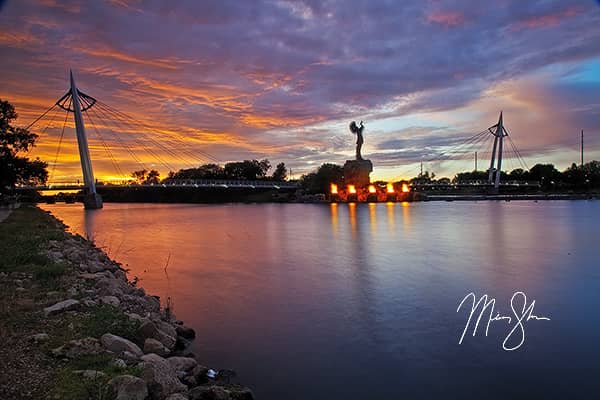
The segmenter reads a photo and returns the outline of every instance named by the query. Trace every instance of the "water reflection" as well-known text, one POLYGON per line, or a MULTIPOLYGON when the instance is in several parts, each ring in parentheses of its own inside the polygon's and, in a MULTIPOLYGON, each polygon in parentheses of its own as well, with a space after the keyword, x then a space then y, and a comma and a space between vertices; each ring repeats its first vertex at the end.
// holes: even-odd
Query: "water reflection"
POLYGON ((546 205, 530 203, 439 203, 232 205, 175 205, 105 204, 105 209, 85 212, 77 205, 44 205, 78 233, 92 237, 131 269, 130 276, 139 276, 147 292, 174 299, 176 315, 197 329, 198 337, 193 348, 209 366, 236 369, 243 383, 250 384, 260 399, 394 398, 400 385, 406 398, 518 398, 527 387, 524 376, 539 381, 561 381, 565 386, 544 397, 582 398, 594 380, 578 379, 577 373, 564 373, 564 365, 591 373, 600 372, 596 364, 600 351, 596 342, 600 332, 600 319, 593 307, 600 302, 600 276, 598 272, 596 239, 599 235, 600 203, 556 202, 546 205), (505 355, 495 335, 458 346, 456 341, 463 322, 456 319, 456 304, 469 290, 492 295, 503 301, 513 290, 523 290, 536 299, 541 312, 552 317, 551 331, 531 329, 526 351, 505 355), (471 383, 463 384, 468 374, 471 383))
POLYGON ((330 203, 331 217, 331 223, 332 231, 335 237, 339 236, 338 235, 338 203, 330 203))
POLYGON ((395 234, 395 218, 394 211, 395 203, 391 202, 387 202, 386 204, 387 214, 387 223, 389 227, 389 233, 393 235, 395 234))

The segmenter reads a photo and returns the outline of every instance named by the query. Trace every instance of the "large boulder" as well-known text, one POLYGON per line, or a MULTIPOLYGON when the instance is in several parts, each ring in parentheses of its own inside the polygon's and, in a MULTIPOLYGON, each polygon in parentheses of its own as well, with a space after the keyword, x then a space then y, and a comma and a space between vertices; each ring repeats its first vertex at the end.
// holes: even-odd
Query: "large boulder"
POLYGON ((72 340, 61 346, 52 350, 52 354, 57 357, 76 358, 87 355, 95 355, 105 352, 97 338, 90 337, 76 340, 72 340))
POLYGON ((48 316, 60 313, 77 309, 81 303, 77 300, 73 299, 68 299, 63 301, 62 301, 51 306, 44 308, 44 312, 45 316, 48 316))
POLYGON ((179 325, 176 325, 175 328, 177 335, 178 335, 186 339, 194 339, 195 337, 195 330, 182 324, 179 325))
POLYGON ((144 343, 143 352, 147 354, 152 353, 156 354, 162 357, 166 357, 170 352, 170 350, 164 346, 161 342, 155 339, 151 338, 147 338, 144 343))
POLYGON ((116 400, 145 400, 148 396, 148 390, 146 382, 144 380, 134 376, 128 375, 121 375, 112 379, 107 383, 112 390, 116 400))
POLYGON ((193 388, 189 393, 189 399, 192 400, 253 400, 254 397, 250 389, 244 387, 234 386, 230 386, 226 387, 213 385, 214 386, 201 386, 193 388))
POLYGON ((119 336, 108 333, 101 336, 100 341, 104 348, 114 353, 120 354, 126 352, 131 353, 139 357, 143 355, 142 350, 134 343, 126 339, 119 336))
POLYGON ((165 400, 189 400, 189 398, 188 396, 181 393, 176 393, 171 395, 165 400))
POLYGON ((141 357, 143 362, 142 367, 142 373, 141 377, 146 381, 152 399, 163 399, 168 396, 175 393, 186 392, 188 388, 180 382, 177 377, 176 372, 165 359, 155 354, 147 354, 141 357))
POLYGON ((137 334, 140 341, 145 342, 145 339, 150 338, 157 340, 163 344, 167 349, 172 350, 175 346, 177 338, 176 333, 173 327, 165 323, 161 324, 160 322, 156 323, 147 319, 144 323, 142 323, 138 329, 137 334), (165 328, 170 332, 168 333, 163 330, 165 328), (169 333, 175 333, 174 336, 169 333), (170 329, 167 328, 172 328, 172 332, 170 329))
POLYGON ((182 373, 187 374, 197 366, 198 364, 195 359, 187 357, 174 356, 167 359, 167 361, 171 366, 177 373, 182 373))

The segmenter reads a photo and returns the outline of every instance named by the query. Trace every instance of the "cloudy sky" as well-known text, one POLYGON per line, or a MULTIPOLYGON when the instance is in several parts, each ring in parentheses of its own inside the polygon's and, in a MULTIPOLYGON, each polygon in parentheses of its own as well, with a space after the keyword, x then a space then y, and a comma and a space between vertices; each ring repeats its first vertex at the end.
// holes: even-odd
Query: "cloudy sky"
MULTIPOLYGON (((68 90, 69 69, 73 69, 79 89, 100 101, 85 114, 95 172, 99 179, 112 179, 142 167, 158 169, 164 176, 168 171, 214 160, 221 162, 268 157, 273 163, 284 161, 297 177, 325 162, 341 163, 353 157, 355 139, 347 128, 350 120, 366 121, 364 155, 374 162, 374 178, 389 179, 415 176, 422 161, 425 168, 441 176, 473 168, 473 153, 478 151, 481 170, 489 160, 491 136, 469 143, 466 139, 496 123, 501 109, 512 140, 529 167, 538 162, 552 162, 562 169, 579 160, 580 131, 584 128, 587 148, 586 160, 600 159, 600 4, 596 1, 500 0, 306 1, 241 1, 237 0, 141 1, 7 0, 0 7, 0 98, 13 102, 20 116, 17 125, 27 126, 68 90)), ((53 181, 77 179, 80 174, 72 117, 54 109, 31 129, 41 135, 35 153, 50 163, 53 181)), ((505 167, 510 170, 522 164, 508 152, 505 167)))

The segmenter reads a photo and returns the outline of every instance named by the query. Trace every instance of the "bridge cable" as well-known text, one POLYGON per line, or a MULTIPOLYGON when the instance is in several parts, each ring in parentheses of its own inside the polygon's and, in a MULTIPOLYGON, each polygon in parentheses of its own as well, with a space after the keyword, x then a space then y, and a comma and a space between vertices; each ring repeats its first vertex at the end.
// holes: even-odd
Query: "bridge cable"
MULTIPOLYGON (((144 151, 146 151, 148 154, 169 170, 173 169, 166 161, 151 149, 143 144, 143 141, 140 141, 139 143, 144 151)), ((122 130, 128 131, 129 130, 122 121, 114 115, 108 115, 108 119, 112 118, 113 122, 122 130), (114 121, 116 117, 117 121, 114 121)), ((103 110, 106 116, 108 114, 108 110, 103 110)), ((114 135, 117 136, 119 135, 114 135)))
MULTIPOLYGON (((162 148, 165 152, 169 153, 173 157, 178 158, 188 165, 189 160, 182 158, 180 153, 185 153, 190 158, 195 161, 199 161, 204 162, 204 160, 186 149, 189 144, 184 143, 176 137, 170 136, 170 139, 174 139, 184 146, 176 151, 168 148, 160 142, 155 140, 149 135, 145 133, 141 133, 157 146, 162 148)), ((114 109, 103 103, 101 104, 106 107, 111 111, 115 113, 117 118, 119 118, 129 125, 135 127, 134 123, 142 127, 159 134, 164 135, 155 129, 139 121, 138 121, 126 114, 114 109)), ((197 152, 206 154, 205 159, 218 162, 217 159, 201 151, 197 152)))
POLYGON ((56 107, 56 103, 54 104, 42 114, 27 126, 25 129, 28 130, 37 122, 41 119, 49 112, 55 107, 56 107))
MULTIPOLYGON (((110 130, 108 131, 111 132, 111 136, 121 145, 132 158, 142 169, 147 170, 146 165, 138 158, 133 150, 125 142, 119 135, 114 133, 110 130)), ((99 119, 103 121, 110 120, 110 117, 97 107, 94 107, 93 109, 99 119)))
MULTIPOLYGON (((53 165, 51 174, 49 180, 50 182, 52 178, 54 178, 55 170, 61 147, 64 135, 66 124, 68 119, 69 113, 68 111, 65 111, 65 119, 64 119, 60 137, 53 165)), ((69 108, 71 104, 71 99, 69 102, 69 108)))
MULTIPOLYGON (((139 126, 136 126, 122 117, 107 109, 104 110, 107 112, 111 112, 113 117, 119 121, 131 130, 135 131, 149 141, 156 147, 161 147, 166 153, 172 157, 177 158, 183 161, 187 164, 189 160, 184 159, 179 155, 171 150, 165 147, 150 136, 140 131, 139 126)), ((169 166, 168 169, 170 170, 174 169, 169 166)), ((159 155, 155 155, 156 158, 159 158, 159 155)), ((164 165, 167 162, 163 162, 164 165)))
MULTIPOLYGON (((105 103, 99 102, 101 105, 126 119, 130 120, 139 125, 149 130, 161 134, 155 129, 142 122, 137 120, 129 115, 116 109, 105 103)), ((196 155, 190 151, 185 148, 190 145, 184 142, 176 136, 171 136, 171 139, 175 139, 179 143, 183 145, 182 149, 178 149, 178 152, 182 150, 189 155, 191 155, 191 158, 197 160, 204 161, 196 155)), ((204 158, 216 163, 220 163, 220 160, 208 153, 201 150, 195 150, 199 153, 204 155, 204 158)))
POLYGON ((104 139, 93 120, 91 115, 88 113, 88 109, 84 111, 92 126, 102 145, 108 154, 109 157, 116 171, 120 176, 124 177, 124 175, 117 162, 112 152, 104 140, 104 139))

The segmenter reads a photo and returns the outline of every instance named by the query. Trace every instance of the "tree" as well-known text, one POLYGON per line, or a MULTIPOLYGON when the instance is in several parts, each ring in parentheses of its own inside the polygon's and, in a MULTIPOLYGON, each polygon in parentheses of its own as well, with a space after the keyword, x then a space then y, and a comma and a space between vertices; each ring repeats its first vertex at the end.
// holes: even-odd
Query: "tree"
POLYGON ((241 162, 230 162, 225 165, 224 170, 225 179, 237 179, 254 180, 263 179, 267 176, 267 172, 271 167, 269 160, 265 159, 260 161, 254 160, 245 160, 241 162))
POLYGON ((48 178, 47 164, 38 158, 31 160, 18 154, 29 152, 34 145, 38 135, 30 132, 26 129, 15 127, 11 125, 12 121, 16 120, 18 116, 13 106, 7 101, 0 100, 0 193, 4 193, 11 189, 16 185, 34 185, 45 184, 48 178))
POLYGON ((326 163, 321 165, 317 171, 301 176, 301 182, 302 186, 308 193, 329 193, 331 183, 334 183, 341 187, 344 182, 343 168, 337 164, 326 163))
POLYGON ((158 184, 160 181, 159 176, 160 178, 160 173, 156 170, 152 170, 148 171, 145 169, 139 170, 131 172, 131 177, 133 177, 138 184, 158 184))
POLYGON ((160 173, 156 170, 150 170, 148 173, 144 182, 146 184, 158 184, 160 181, 160 173))
POLYGON ((272 179, 276 181, 282 181, 286 180, 287 176, 287 169, 284 163, 282 162, 278 164, 277 164, 276 168, 272 175, 272 179))
POLYGON ((146 175, 148 171, 145 169, 141 170, 134 171, 131 173, 131 177, 135 179, 136 183, 141 184, 143 183, 146 178, 146 175))

